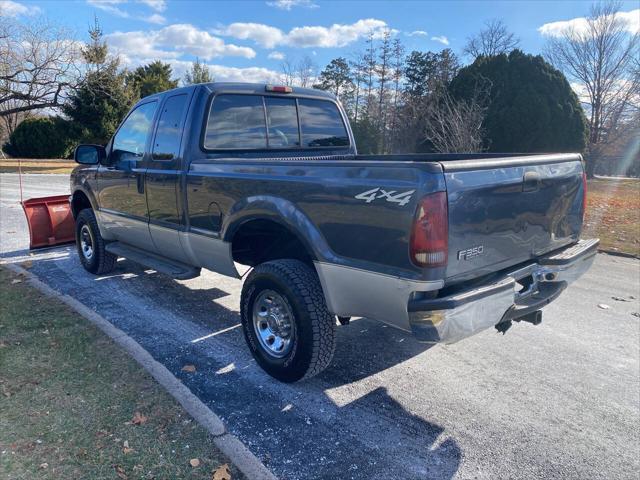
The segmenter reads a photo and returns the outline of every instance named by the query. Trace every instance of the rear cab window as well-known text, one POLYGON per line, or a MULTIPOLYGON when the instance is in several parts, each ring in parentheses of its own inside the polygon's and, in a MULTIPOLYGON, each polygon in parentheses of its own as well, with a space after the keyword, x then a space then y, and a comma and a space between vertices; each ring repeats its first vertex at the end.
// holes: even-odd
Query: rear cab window
POLYGON ((223 94, 215 95, 210 107, 203 138, 202 147, 206 150, 312 149, 327 147, 350 147, 349 135, 336 103, 329 100, 249 94, 223 94))

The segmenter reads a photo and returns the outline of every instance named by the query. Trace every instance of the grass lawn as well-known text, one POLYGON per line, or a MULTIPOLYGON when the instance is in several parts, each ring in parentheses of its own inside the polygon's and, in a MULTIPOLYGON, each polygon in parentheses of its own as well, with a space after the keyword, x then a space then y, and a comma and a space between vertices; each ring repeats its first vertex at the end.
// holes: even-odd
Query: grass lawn
MULTIPOLYGON (((21 159, 21 167, 23 173, 36 173, 59 174, 69 174, 77 165, 73 160, 57 159, 21 159)), ((18 173, 19 168, 17 159, 0 159, 0 173, 18 173)))
POLYGON ((239 479, 242 475, 231 465, 230 476, 213 473, 229 461, 217 450, 208 433, 201 427, 133 360, 95 327, 64 304, 43 295, 28 285, 24 279, 0 266, 0 479, 171 479, 178 478, 201 479, 239 479))
POLYGON ((640 258, 640 179, 603 179, 597 178, 589 181, 588 188, 588 204, 586 220, 582 236, 586 238, 598 236, 601 240, 600 248, 634 255, 640 258))

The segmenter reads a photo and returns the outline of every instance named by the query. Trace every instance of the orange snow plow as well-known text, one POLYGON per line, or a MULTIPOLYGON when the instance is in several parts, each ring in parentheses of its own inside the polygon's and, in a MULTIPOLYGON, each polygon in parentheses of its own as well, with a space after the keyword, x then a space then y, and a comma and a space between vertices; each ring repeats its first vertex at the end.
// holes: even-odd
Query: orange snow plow
POLYGON ((34 198, 22 201, 21 203, 27 218, 30 236, 30 249, 59 245, 74 242, 75 240, 75 223, 71 210, 69 200, 69 195, 59 195, 53 196, 34 198))
POLYGON ((23 201, 22 170, 21 160, 18 160, 19 174, 20 203, 25 213, 28 225, 30 237, 30 249, 55 246, 75 242, 75 222, 70 207, 69 194, 34 198, 23 201))

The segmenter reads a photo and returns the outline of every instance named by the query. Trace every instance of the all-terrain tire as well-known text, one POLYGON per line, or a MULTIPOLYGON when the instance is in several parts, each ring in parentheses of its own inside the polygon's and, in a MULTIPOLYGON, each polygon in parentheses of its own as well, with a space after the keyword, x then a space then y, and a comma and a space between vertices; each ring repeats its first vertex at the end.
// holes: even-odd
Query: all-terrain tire
POLYGON ((324 370, 331 362, 335 348, 335 317, 328 311, 322 289, 316 273, 313 269, 301 261, 289 259, 264 262, 253 269, 243 286, 241 298, 241 317, 245 339, 256 361, 268 374, 281 381, 289 383, 315 376, 324 370), (274 358, 260 340, 253 320, 254 304, 264 291, 276 292, 285 302, 286 306, 293 314, 293 334, 291 350, 282 358, 274 358))
POLYGON ((76 245, 81 263, 85 269, 91 273, 99 275, 109 273, 115 268, 117 260, 117 256, 110 253, 105 250, 105 241, 101 236, 95 215, 92 209, 84 209, 78 215, 76 219, 76 245), (87 251, 82 248, 87 246, 87 241, 91 241, 91 255, 88 255, 87 251))

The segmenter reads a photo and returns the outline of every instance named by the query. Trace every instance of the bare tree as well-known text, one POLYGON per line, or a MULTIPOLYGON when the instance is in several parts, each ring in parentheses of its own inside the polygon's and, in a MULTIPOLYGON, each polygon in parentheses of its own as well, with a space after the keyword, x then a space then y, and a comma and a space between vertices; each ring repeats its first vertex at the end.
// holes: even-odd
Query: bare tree
POLYGON ((378 118, 382 152, 385 152, 386 146, 387 106, 388 81, 390 80, 390 74, 392 55, 391 33, 388 29, 383 32, 382 41, 380 45, 378 62, 376 66, 376 71, 378 78, 378 118))
POLYGON ((295 75, 297 82, 299 86, 304 88, 311 87, 313 80, 316 76, 317 72, 316 73, 317 67, 313 60, 309 56, 305 55, 301 60, 296 63, 295 70, 295 75))
POLYGON ((70 37, 66 30, 43 20, 39 20, 28 24, 19 24, 0 16, 0 117, 5 117, 45 108, 56 108, 63 104, 68 91, 75 83, 79 75, 77 64, 79 53, 77 45, 70 37))
POLYGON ((405 56, 405 48, 397 37, 393 42, 392 47, 392 55, 393 59, 391 65, 392 69, 393 89, 393 102, 391 126, 391 135, 395 137, 398 119, 401 82, 403 75, 405 56))
POLYGON ((281 79, 282 83, 288 86, 298 86, 306 88, 311 86, 317 74, 317 66, 309 56, 304 56, 301 60, 296 61, 286 57, 281 63, 281 70, 282 74, 281 79))
POLYGON ((616 131, 621 124, 626 122, 640 106, 640 75, 638 64, 640 37, 638 33, 631 35, 618 15, 620 4, 616 2, 594 4, 584 24, 581 28, 571 28, 549 39, 546 49, 546 55, 550 62, 565 73, 571 82, 577 86, 578 93, 586 108, 589 125, 589 158, 587 164, 587 173, 592 176, 599 153, 608 142, 615 141, 616 131))
POLYGON ((373 98, 374 78, 376 73, 377 63, 377 54, 374 39, 374 32, 370 31, 367 38, 366 48, 363 59, 364 65, 364 69, 365 84, 367 92, 366 106, 367 110, 366 115, 372 115, 371 109, 373 105, 373 98))
POLYGON ((474 90, 474 95, 468 100, 455 100, 446 89, 440 89, 434 96, 427 119, 425 134, 425 138, 430 141, 438 152, 449 153, 470 153, 482 150, 483 125, 486 114, 489 88, 487 84, 478 84, 474 90))
POLYGON ((353 99, 354 105, 353 109, 354 113, 354 123, 357 123, 359 116, 359 109, 362 95, 361 90, 366 80, 366 68, 365 57, 363 53, 359 52, 354 55, 354 59, 349 61, 349 65, 353 74, 353 81, 355 86, 353 99))
POLYGON ((467 39, 467 43, 462 52, 474 59, 482 55, 487 56, 492 56, 510 52, 518 47, 519 43, 519 39, 512 33, 508 29, 502 20, 496 19, 485 21, 485 28, 475 35, 467 39))
POLYGON ((286 58, 281 62, 281 70, 282 74, 281 81, 284 85, 291 86, 294 84, 295 76, 295 67, 292 61, 286 58))

